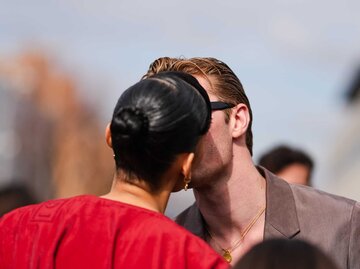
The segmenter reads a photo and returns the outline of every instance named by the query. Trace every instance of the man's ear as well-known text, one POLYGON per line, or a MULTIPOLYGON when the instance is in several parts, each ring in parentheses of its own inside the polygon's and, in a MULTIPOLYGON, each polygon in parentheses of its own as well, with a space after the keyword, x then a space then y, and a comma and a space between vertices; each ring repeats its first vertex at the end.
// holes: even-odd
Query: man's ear
POLYGON ((231 120, 233 121, 232 126, 233 126, 232 131, 232 135, 234 138, 239 137, 244 134, 245 134, 248 128, 250 120, 250 116, 248 107, 244 104, 240 103, 241 104, 236 105, 233 109, 231 120))
POLYGON ((111 148, 112 148, 112 140, 111 136, 110 123, 109 123, 106 128, 105 131, 105 137, 107 145, 111 148))
POLYGON ((182 174, 183 174, 186 179, 191 179, 191 170, 192 164, 194 157, 194 153, 186 153, 186 155, 184 157, 181 169, 182 174))

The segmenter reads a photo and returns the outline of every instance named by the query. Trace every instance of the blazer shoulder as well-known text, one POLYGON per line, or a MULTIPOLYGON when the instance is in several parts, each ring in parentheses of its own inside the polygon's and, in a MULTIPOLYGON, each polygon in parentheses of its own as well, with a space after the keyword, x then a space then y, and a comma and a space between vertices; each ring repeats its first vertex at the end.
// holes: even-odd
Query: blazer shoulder
POLYGON ((293 193, 296 205, 300 205, 309 206, 313 208, 321 208, 322 211, 326 211, 328 210, 332 212, 337 211, 343 212, 346 211, 352 214, 356 206, 359 207, 359 202, 345 197, 333 194, 307 186, 297 185, 293 184, 289 184, 293 193))

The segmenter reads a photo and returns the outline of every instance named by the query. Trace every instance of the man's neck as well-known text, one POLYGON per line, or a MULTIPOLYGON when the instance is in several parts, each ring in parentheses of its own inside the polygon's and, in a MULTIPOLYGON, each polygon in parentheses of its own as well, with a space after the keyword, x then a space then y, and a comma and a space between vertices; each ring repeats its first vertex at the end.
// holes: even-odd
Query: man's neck
POLYGON ((245 176, 238 175, 238 176, 233 175, 232 177, 226 180, 219 180, 220 183, 205 189, 195 189, 194 192, 196 198, 196 202, 202 214, 210 227, 212 222, 214 222, 214 226, 221 226, 222 224, 228 229, 229 226, 240 226, 236 228, 240 228, 245 225, 246 225, 247 221, 253 214, 256 210, 264 205, 266 200, 265 194, 266 190, 265 186, 266 182, 254 166, 253 170, 245 176))
MULTIPOLYGON (((217 179, 218 184, 204 189, 198 189, 194 190, 197 205, 206 223, 206 228, 208 231, 207 241, 221 254, 221 248, 231 248, 233 244, 240 239, 243 232, 255 218, 260 211, 266 206, 266 182, 253 164, 249 162, 247 165, 243 163, 242 167, 234 170, 230 177, 225 179, 217 179), (212 233, 212 239, 209 234, 212 233)), ((263 212, 256 221, 250 228, 248 233, 241 242, 242 246, 234 250, 232 254, 235 258, 240 256, 251 246, 255 243, 262 240, 264 228, 265 215, 263 212)))

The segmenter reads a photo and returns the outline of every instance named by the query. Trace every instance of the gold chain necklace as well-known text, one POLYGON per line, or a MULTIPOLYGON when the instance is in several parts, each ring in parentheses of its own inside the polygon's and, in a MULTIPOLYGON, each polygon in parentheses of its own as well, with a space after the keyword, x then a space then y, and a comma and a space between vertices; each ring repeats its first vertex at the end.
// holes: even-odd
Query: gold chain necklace
POLYGON ((217 246, 223 253, 222 255, 225 260, 229 263, 232 261, 231 251, 232 252, 240 245, 247 234, 251 229, 266 209, 266 206, 262 207, 260 210, 252 220, 246 227, 242 233, 240 234, 240 238, 236 241, 228 248, 223 248, 215 239, 213 235, 205 225, 206 230, 210 237, 214 241, 217 246))

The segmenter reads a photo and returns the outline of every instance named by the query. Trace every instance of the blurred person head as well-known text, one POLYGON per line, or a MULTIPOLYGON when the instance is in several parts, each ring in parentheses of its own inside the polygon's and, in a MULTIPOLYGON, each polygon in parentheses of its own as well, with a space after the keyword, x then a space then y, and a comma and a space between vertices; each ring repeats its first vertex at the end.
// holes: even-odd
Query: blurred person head
POLYGON ((144 185, 155 193, 165 186, 172 176, 168 173, 179 167, 183 167, 181 173, 175 172, 176 180, 173 190, 179 190, 185 185, 184 180, 188 180, 190 176, 190 169, 195 149, 200 138, 207 132, 210 125, 210 119, 211 111, 209 98, 206 92, 193 76, 178 72, 164 72, 143 80, 126 90, 119 99, 114 110, 111 122, 107 129, 106 134, 108 144, 113 149, 117 173, 117 178, 126 183, 144 185))
POLYGON ((278 176, 282 178, 291 183, 306 185, 311 185, 311 177, 314 165, 312 158, 308 154, 303 151, 299 149, 292 148, 288 146, 284 145, 280 145, 263 154, 259 159, 259 165, 264 167, 278 176))
POLYGON ((338 269, 333 262, 328 256, 315 246, 305 241, 293 239, 294 240, 282 239, 270 239, 257 244, 242 257, 233 268, 236 269, 311 269, 338 269))
POLYGON ((25 185, 13 184, 4 187, 0 189, 0 217, 5 214, 17 208, 28 205, 33 204, 37 202, 34 196, 25 185))

